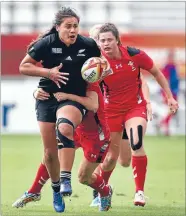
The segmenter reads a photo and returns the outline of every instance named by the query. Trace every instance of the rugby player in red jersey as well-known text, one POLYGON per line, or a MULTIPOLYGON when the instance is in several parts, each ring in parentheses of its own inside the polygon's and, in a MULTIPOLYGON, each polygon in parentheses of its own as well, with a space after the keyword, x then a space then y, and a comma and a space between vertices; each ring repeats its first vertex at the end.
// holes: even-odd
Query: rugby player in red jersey
MULTIPOLYGON (((118 159, 118 162, 121 166, 126 167, 130 166, 131 158, 131 150, 130 145, 126 131, 126 130, 124 127, 122 138, 120 145, 120 151, 118 159)), ((145 99, 147 103, 146 107, 148 120, 152 121, 152 109, 150 101, 149 88, 145 80, 141 74, 140 76, 142 84, 142 91, 145 99)), ((99 32, 100 27, 101 29, 102 24, 97 24, 92 27, 89 32, 89 36, 95 40, 99 46, 98 36, 99 32)), ((92 207, 97 206, 99 205, 98 191, 97 193, 94 189, 93 194, 93 200, 90 206, 92 207)), ((97 170, 98 173, 100 173, 100 166, 97 170)))
MULTIPOLYGON (((110 133, 105 117, 104 104, 103 97, 102 93, 98 84, 92 84, 88 86, 87 93, 87 97, 81 97, 76 95, 59 92, 54 94, 58 102, 65 100, 70 100, 75 101, 83 105, 89 110, 87 114, 84 118, 82 122, 75 131, 74 140, 76 148, 81 146, 84 152, 84 157, 81 163, 78 174, 79 182, 87 185, 99 192, 100 196, 100 211, 108 211, 111 205, 112 189, 109 185, 105 183, 102 177, 96 173, 93 173, 97 166, 102 163, 108 149, 110 141, 110 133), (93 98, 93 92, 96 95, 93 98), (97 97, 97 103, 95 102, 97 97), (88 96, 91 94, 91 97, 88 96)), ((28 191, 27 194, 30 194, 29 198, 25 194, 13 204, 13 207, 22 207, 28 203, 28 202, 40 200, 41 196, 40 193, 43 186, 49 178, 48 172, 43 162, 39 168, 34 182, 32 186, 28 191)), ((66 169, 71 170, 73 163, 74 159, 74 155, 69 155, 68 164, 62 160, 63 152, 63 147, 62 142, 58 144, 59 153, 60 169, 66 171, 66 169)), ((47 100, 48 94, 42 90, 38 90, 42 92, 42 96, 36 97, 42 100, 47 100)))
POLYGON ((99 28, 98 40, 100 48, 101 46, 102 53, 108 61, 113 72, 113 74, 105 78, 102 84, 104 90, 106 114, 108 123, 111 133, 111 144, 109 150, 103 163, 101 166, 101 173, 106 182, 107 182, 116 164, 119 153, 119 149, 123 131, 125 127, 130 142, 132 153, 132 166, 136 188, 134 200, 134 204, 136 205, 145 206, 144 188, 147 166, 147 157, 144 149, 143 140, 147 125, 147 112, 146 108, 147 102, 144 98, 141 86, 140 69, 144 69, 154 76, 154 77, 166 93, 168 104, 172 113, 176 112, 178 108, 178 102, 174 99, 166 79, 160 70, 156 66, 151 58, 143 51, 135 48, 122 46, 119 36, 118 30, 114 24, 106 23, 99 28))

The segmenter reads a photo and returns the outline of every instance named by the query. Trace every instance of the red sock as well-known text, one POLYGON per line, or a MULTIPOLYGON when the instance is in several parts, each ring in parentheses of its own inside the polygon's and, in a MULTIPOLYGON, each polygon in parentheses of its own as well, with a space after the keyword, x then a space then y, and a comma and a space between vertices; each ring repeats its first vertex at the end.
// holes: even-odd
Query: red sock
POLYGON ((100 193, 100 196, 108 196, 109 192, 109 185, 106 184, 104 180, 100 175, 96 174, 95 174, 97 178, 96 178, 95 182, 90 185, 89 186, 96 190, 96 191, 100 193))
POLYGON ((40 193, 41 190, 44 185, 49 178, 49 175, 45 165, 41 163, 39 167, 34 181, 31 187, 28 191, 28 192, 33 193, 40 193))
POLYGON ((147 157, 146 155, 144 156, 132 156, 132 163, 133 173, 135 181, 136 189, 136 193, 139 190, 144 191, 144 185, 146 176, 147 164, 147 157))
POLYGON ((109 180, 109 179, 114 169, 113 169, 110 171, 104 171, 101 167, 100 170, 100 177, 101 175, 104 180, 107 185, 109 180))

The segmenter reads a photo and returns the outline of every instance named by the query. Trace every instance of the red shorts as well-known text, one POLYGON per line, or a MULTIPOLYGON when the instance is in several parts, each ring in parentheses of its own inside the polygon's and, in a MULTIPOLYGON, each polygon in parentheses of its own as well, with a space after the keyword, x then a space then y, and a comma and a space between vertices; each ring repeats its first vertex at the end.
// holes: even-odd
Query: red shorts
POLYGON ((85 158, 90 162, 97 163, 102 163, 105 157, 109 147, 110 142, 109 139, 100 140, 98 134, 84 135, 79 132, 78 132, 74 134, 74 139, 75 147, 77 148, 82 147, 84 154, 85 158))
POLYGON ((109 128, 110 128, 110 132, 119 132, 123 131, 123 130, 125 126, 125 122, 130 119, 136 117, 141 117, 147 120, 147 114, 146 105, 140 105, 142 104, 138 105, 134 108, 122 114, 119 114, 112 117, 111 116, 107 116, 107 120, 109 128))

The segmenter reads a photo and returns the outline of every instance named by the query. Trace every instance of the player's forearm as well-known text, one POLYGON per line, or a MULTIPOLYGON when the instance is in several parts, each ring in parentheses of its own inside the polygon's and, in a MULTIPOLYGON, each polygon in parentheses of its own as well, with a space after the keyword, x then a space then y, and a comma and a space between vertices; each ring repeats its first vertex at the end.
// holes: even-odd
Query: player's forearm
POLYGON ((154 77, 161 87, 162 87, 166 94, 167 98, 172 98, 173 96, 169 87, 169 85, 165 77, 161 71, 157 68, 155 64, 154 64, 152 68, 152 69, 149 70, 149 71, 154 77))
POLYGON ((96 102, 91 99, 92 98, 87 97, 83 97, 71 94, 67 94, 67 98, 70 100, 75 101, 83 105, 87 110, 91 111, 96 112, 98 108, 98 103, 94 103, 96 102))
POLYGON ((148 104, 149 102, 150 104, 150 93, 149 88, 146 82, 143 82, 142 85, 142 90, 144 98, 148 104))
POLYGON ((164 91, 165 91, 167 98, 172 98, 173 96, 168 83, 164 75, 160 72, 159 74, 158 72, 158 74, 154 76, 157 81, 164 91))
POLYGON ((20 73, 25 75, 30 76, 44 77, 48 78, 50 69, 39 67, 31 63, 23 63, 25 64, 21 64, 19 68, 20 73))

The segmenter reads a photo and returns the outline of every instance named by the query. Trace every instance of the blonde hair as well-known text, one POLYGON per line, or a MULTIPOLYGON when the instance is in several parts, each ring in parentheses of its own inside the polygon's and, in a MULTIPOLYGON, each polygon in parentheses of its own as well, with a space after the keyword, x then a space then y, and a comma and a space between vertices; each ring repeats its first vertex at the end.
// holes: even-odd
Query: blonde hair
POLYGON ((99 31, 102 26, 102 24, 97 24, 93 26, 89 31, 89 37, 93 39, 97 42, 98 41, 98 37, 99 31))

